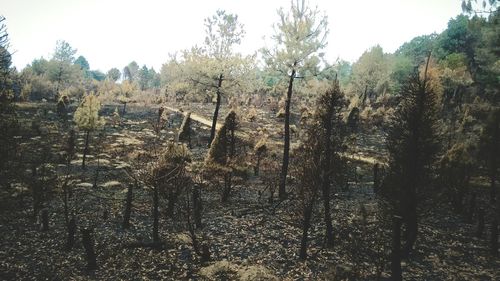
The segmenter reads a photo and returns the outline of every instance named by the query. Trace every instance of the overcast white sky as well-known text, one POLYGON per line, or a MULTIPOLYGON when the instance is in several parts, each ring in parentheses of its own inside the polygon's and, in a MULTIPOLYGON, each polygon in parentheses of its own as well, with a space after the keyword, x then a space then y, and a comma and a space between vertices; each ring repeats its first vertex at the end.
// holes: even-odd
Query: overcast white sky
MULTIPOLYGON (((272 25, 278 18, 275 10, 281 6, 288 8, 291 0, 176 0, 14 0, 0 0, 0 15, 5 16, 11 45, 10 51, 14 51, 13 63, 20 70, 35 58, 50 57, 58 39, 65 40, 78 50, 78 54, 86 57, 92 69, 99 69, 105 72, 114 66, 121 69, 132 60, 151 66, 158 70, 168 58, 168 54, 204 42, 204 18, 213 15, 217 9, 223 9, 228 12, 238 14, 241 22, 245 25, 246 35, 239 49, 244 53, 252 53, 264 46, 263 36, 269 37, 273 30, 272 25)), ((316 5, 328 15, 330 32, 326 50, 327 58, 333 61, 338 57, 353 62, 366 50, 373 45, 380 44, 386 52, 393 52, 403 43, 416 36, 444 30, 449 19, 460 13, 461 0, 309 0, 311 5, 316 5)))

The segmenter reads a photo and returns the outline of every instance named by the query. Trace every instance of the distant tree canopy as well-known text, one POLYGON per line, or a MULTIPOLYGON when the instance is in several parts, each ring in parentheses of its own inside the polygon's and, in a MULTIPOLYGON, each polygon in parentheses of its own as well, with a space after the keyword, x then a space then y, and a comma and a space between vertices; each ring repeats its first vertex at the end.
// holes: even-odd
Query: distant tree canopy
MULTIPOLYGON (((369 48, 353 63, 340 60, 332 64, 325 61, 321 50, 326 45, 327 27, 327 18, 316 9, 308 8, 305 1, 293 0, 289 11, 282 8, 278 12, 279 19, 275 25, 269 46, 261 50, 263 66, 258 64, 256 55, 245 57, 235 51, 245 34, 244 27, 237 15, 220 10, 204 20, 205 35, 201 44, 181 51, 164 64, 159 72, 151 67, 132 61, 122 69, 113 68, 105 73, 91 69, 89 61, 66 41, 57 41, 51 58, 36 58, 22 72, 18 94, 22 89, 24 98, 53 100, 62 91, 72 87, 90 91, 105 88, 96 84, 107 80, 117 82, 126 80, 142 92, 161 88, 167 96, 196 101, 215 102, 218 109, 223 103, 257 93, 270 95, 274 99, 287 101, 283 96, 292 79, 290 90, 305 97, 299 102, 311 104, 311 95, 324 89, 324 81, 331 80, 336 76, 349 97, 357 96, 366 107, 374 106, 371 102, 382 102, 389 98, 403 94, 402 89, 407 77, 424 61, 428 54, 432 52, 432 70, 442 84, 446 102, 452 96, 468 95, 469 101, 475 95, 496 103, 499 99, 498 90, 499 86, 498 47, 500 40, 498 34, 498 0, 468 0, 462 1, 464 13, 449 20, 447 27, 443 32, 417 36, 401 45, 394 53, 387 53, 378 45, 369 48), (305 82, 294 83, 296 77, 305 82)), ((219 114, 214 111, 215 124, 219 114)), ((114 90, 106 89, 106 92, 119 92, 114 90)))
POLYGON ((10 77, 11 55, 8 49, 9 44, 8 41, 8 35, 6 29, 6 25, 4 24, 5 18, 2 16, 0 16, 0 103, 3 104, 11 100, 12 96, 11 87, 12 82, 10 77))
POLYGON ((74 64, 80 66, 82 70, 86 70, 86 71, 90 70, 90 66, 86 58, 82 56, 80 56, 75 60, 74 64))
POLYGON ((11 55, 8 49, 9 47, 9 42, 7 30, 4 17, 0 15, 0 160, 0 187, 8 186, 10 185, 9 181, 12 176, 10 173, 12 171, 11 162, 16 156, 15 152, 16 142, 13 136, 17 135, 18 124, 15 109, 12 103, 14 101, 15 93, 15 82, 13 79, 13 72, 11 68, 11 55))
POLYGON ((462 0, 462 10, 464 13, 477 15, 480 14, 489 14, 494 13, 497 9, 499 4, 498 0, 462 0))
POLYGON ((389 55, 383 53, 382 47, 378 46, 373 47, 368 51, 364 52, 357 62, 353 64, 352 69, 351 84, 352 90, 359 95, 365 95, 370 97, 382 94, 388 91, 390 81, 390 62, 388 58, 389 55))
POLYGON ((75 61, 75 57, 74 57, 77 52, 77 49, 72 48, 69 43, 63 40, 60 40, 56 42, 56 46, 54 50, 53 56, 52 58, 56 61, 69 63, 73 63, 75 61))
POLYGON ((119 80, 121 77, 121 73, 119 69, 115 68, 111 68, 107 73, 106 76, 111 80, 115 82, 119 80))

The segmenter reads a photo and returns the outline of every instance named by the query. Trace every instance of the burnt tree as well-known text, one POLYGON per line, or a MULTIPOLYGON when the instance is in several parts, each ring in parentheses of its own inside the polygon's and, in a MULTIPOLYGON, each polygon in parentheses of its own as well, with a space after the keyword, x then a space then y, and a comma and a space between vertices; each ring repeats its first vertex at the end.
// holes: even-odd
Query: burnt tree
POLYGON ((317 102, 317 110, 315 118, 319 121, 320 127, 319 136, 321 143, 320 149, 323 153, 321 160, 321 182, 324 213, 324 219, 326 227, 325 237, 327 247, 332 247, 334 240, 330 203, 331 198, 330 193, 331 187, 334 180, 335 173, 341 172, 342 158, 340 155, 343 150, 346 133, 344 123, 342 120, 342 111, 346 104, 343 94, 340 89, 339 83, 336 79, 332 86, 323 94, 319 98, 317 102))
POLYGON ((418 220, 417 207, 419 199, 430 182, 430 177, 436 154, 439 149, 439 139, 437 131, 437 120, 436 97, 432 86, 427 75, 427 71, 429 63, 429 58, 422 73, 417 72, 413 74, 403 87, 401 101, 391 121, 387 141, 387 147, 389 154, 389 171, 383 193, 393 204, 395 215, 401 216, 406 231, 403 236, 405 242, 402 252, 403 257, 407 257, 412 250, 417 237, 418 229, 418 220))

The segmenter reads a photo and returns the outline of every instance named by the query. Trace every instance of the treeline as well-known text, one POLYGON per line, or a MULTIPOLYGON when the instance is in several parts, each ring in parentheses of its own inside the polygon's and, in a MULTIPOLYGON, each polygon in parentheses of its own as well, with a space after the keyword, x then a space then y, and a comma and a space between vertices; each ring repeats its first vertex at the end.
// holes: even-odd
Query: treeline
MULTIPOLYGON (((133 61, 122 68, 112 68, 105 73, 90 69, 89 63, 83 55, 75 57, 77 50, 64 41, 58 41, 51 59, 40 58, 34 60, 20 72, 12 68, 10 72, 15 100, 56 100, 62 95, 79 100, 86 93, 93 91, 99 95, 107 96, 107 100, 117 100, 124 96, 133 100, 153 97, 141 93, 150 92, 156 95, 153 99, 186 101, 217 102, 217 91, 224 91, 223 100, 257 101, 273 99, 277 102, 287 99, 283 95, 288 85, 279 67, 280 62, 266 60, 266 49, 261 50, 266 68, 259 67, 255 56, 244 57, 231 50, 244 38, 244 31, 237 16, 220 11, 212 18, 208 18, 206 24, 208 33, 204 44, 179 52, 163 65, 159 72, 133 61), (212 28, 219 23, 234 28, 231 34, 212 28), (224 69, 220 85, 218 87, 218 67, 224 69), (227 45, 217 50, 217 43, 227 38, 227 45), (123 86, 126 81, 130 85, 123 86)), ((440 34, 421 35, 404 44, 394 53, 385 53, 379 45, 371 47, 354 63, 339 61, 329 64, 316 54, 315 59, 305 73, 299 74, 309 79, 302 79, 293 86, 301 97, 300 102, 312 105, 315 89, 324 88, 324 80, 330 79, 336 74, 351 103, 351 107, 360 107, 362 117, 377 124, 387 121, 386 113, 392 113, 391 100, 400 94, 403 83, 416 67, 423 63, 430 51, 432 60, 429 69, 434 83, 440 84, 437 95, 447 104, 455 102, 473 102, 477 96, 482 101, 498 103, 497 59, 498 55, 496 48, 498 41, 497 35, 498 13, 493 11, 489 17, 460 15, 449 21, 447 29, 440 34)))

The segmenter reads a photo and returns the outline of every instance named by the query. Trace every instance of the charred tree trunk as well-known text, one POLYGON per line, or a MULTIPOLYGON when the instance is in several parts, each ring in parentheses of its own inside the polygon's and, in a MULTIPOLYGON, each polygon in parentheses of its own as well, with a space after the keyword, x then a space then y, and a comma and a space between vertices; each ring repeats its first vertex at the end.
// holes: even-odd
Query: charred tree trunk
POLYGON ((208 145, 209 148, 215 136, 217 121, 219 111, 221 102, 221 94, 220 90, 222 85, 223 78, 223 74, 220 74, 218 79, 218 83, 216 93, 216 105, 213 117, 211 130, 210 137, 208 145))
POLYGON ((125 101, 123 106, 122 113, 122 117, 124 117, 125 116, 127 103, 125 101))
POLYGON ((91 228, 85 228, 81 230, 82 234, 82 243, 86 253, 87 266, 87 270, 93 270, 97 269, 97 264, 96 259, 97 257, 94 248, 93 229, 91 228))
POLYGON ((494 203, 496 199, 496 184, 496 167, 490 176, 490 203, 494 203))
POLYGON ((498 215, 494 213, 494 217, 491 226, 490 248, 491 255, 496 256, 498 255, 498 238, 499 234, 498 225, 499 220, 498 219, 498 215))
POLYGON ((153 234, 152 232, 153 242, 155 244, 159 242, 159 199, 158 188, 156 185, 153 190, 153 234))
POLYGON ((311 220, 313 208, 313 204, 311 203, 304 211, 303 221, 302 232, 301 243, 299 255, 299 259, 302 260, 306 260, 307 256, 307 248, 308 232, 311 224, 311 220))
POLYGON ((362 96, 362 106, 365 106, 366 101, 368 92, 367 93, 368 89, 368 85, 366 85, 365 88, 364 92, 362 96))
POLYGON ((231 193, 232 185, 232 179, 231 172, 228 172, 224 177, 224 189, 222 194, 221 201, 224 203, 228 201, 231 193))
POLYGON ((374 193, 378 193, 378 192, 380 185, 380 167, 379 163, 375 163, 374 167, 373 168, 373 183, 374 181, 373 187, 374 193))
POLYGON ((468 211, 466 220, 469 224, 473 222, 473 217, 475 209, 476 197, 476 192, 472 193, 470 198, 469 205, 469 209, 468 211))
POLYGON ((207 262, 211 260, 211 256, 210 251, 208 244, 204 243, 203 242, 202 247, 201 262, 203 263, 207 262))
POLYGON ((40 190, 39 183, 37 177, 37 167, 33 163, 32 168, 32 178, 31 182, 32 190, 32 196, 33 216, 33 220, 36 221, 39 214, 41 197, 40 194, 40 190))
POLYGON ((478 222, 475 236, 478 238, 481 238, 483 235, 485 223, 484 218, 484 210, 483 208, 479 208, 477 216, 478 218, 478 222))
POLYGON ((497 199, 496 205, 493 206, 493 218, 491 226, 490 248, 490 251, 493 256, 498 256, 498 246, 499 230, 500 210, 500 200, 497 199))
POLYGON ((413 250, 414 245, 416 241, 418 229, 416 202, 410 201, 408 207, 405 219, 406 228, 405 239, 406 239, 402 255, 404 258, 408 258, 413 250))
POLYGON ((295 77, 296 72, 294 68, 289 78, 289 83, 287 93, 287 97, 285 107, 285 114, 284 137, 284 147, 282 169, 280 179, 279 192, 279 196, 280 200, 284 200, 286 196, 286 181, 288 170, 289 160, 290 138, 290 108, 292 96, 293 84, 295 77))
POLYGON ((66 250, 70 250, 73 248, 75 240, 75 235, 77 227, 76 223, 76 219, 74 215, 73 215, 71 219, 70 218, 67 224, 67 231, 68 231, 67 235, 66 250))
POLYGON ((254 176, 259 176, 259 172, 260 168, 261 156, 259 155, 261 154, 257 155, 256 164, 254 167, 254 176))
POLYGON ((97 188, 97 182, 99 177, 100 165, 100 158, 98 154, 100 152, 96 152, 97 156, 97 165, 95 171, 94 177, 93 188, 97 188))
MULTIPOLYGON (((222 196, 222 202, 227 202, 230 196, 232 189, 232 173, 230 170, 224 177, 224 188, 222 196)), ((235 152, 236 148, 235 127, 231 127, 230 129, 229 127, 230 134, 229 155, 229 159, 233 159, 236 151, 235 152)))
POLYGON ((68 225, 70 219, 69 218, 69 206, 68 201, 69 197, 68 190, 67 191, 68 187, 67 181, 63 186, 63 196, 64 212, 64 216, 66 225, 68 225))
POLYGON ((48 231, 49 229, 49 216, 48 209, 42 209, 41 212, 41 231, 48 231))
POLYGON ((198 184, 195 184, 193 190, 192 198, 193 204, 194 223, 198 229, 202 227, 201 217, 202 209, 202 203, 200 191, 198 184))
POLYGON ((85 165, 86 161, 86 157, 88 153, 89 143, 89 141, 90 131, 86 131, 85 143, 83 155, 82 165, 82 169, 85 169, 86 167, 85 165))
POLYGON ((394 216, 393 221, 392 239, 391 262, 391 280, 396 281, 402 281, 401 256, 401 217, 394 216))
POLYGON ((167 208, 166 212, 167 216, 174 220, 175 220, 175 206, 177 202, 178 197, 178 193, 175 191, 171 189, 170 189, 168 193, 167 208))
POLYGON ((326 227, 325 231, 326 245, 329 248, 333 247, 334 243, 333 228, 331 215, 330 210, 330 191, 331 175, 332 149, 332 144, 331 137, 333 128, 332 127, 332 122, 334 107, 334 98, 331 96, 326 117, 324 121, 323 119, 325 132, 323 143, 325 151, 322 167, 322 191, 323 199, 324 215, 324 219, 326 227))
POLYGON ((133 184, 129 184, 127 188, 127 195, 126 199, 124 212, 122 225, 123 229, 128 229, 130 226, 130 219, 132 207, 133 193, 133 184))

